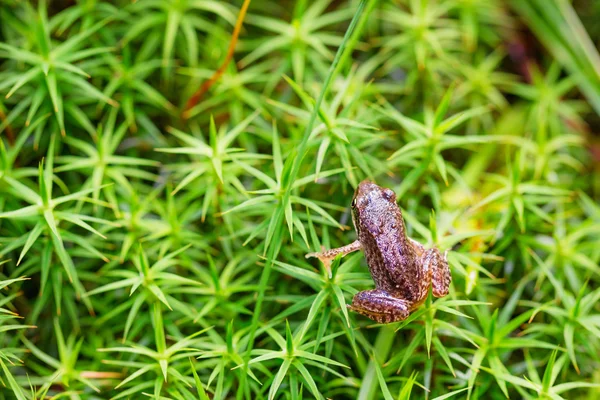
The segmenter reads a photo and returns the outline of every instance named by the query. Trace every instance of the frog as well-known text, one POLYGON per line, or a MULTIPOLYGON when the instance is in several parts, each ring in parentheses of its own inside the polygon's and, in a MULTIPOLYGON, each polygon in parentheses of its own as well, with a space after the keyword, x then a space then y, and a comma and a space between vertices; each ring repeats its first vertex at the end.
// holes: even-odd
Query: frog
POLYGON ((307 258, 316 257, 328 268, 333 260, 340 254, 344 256, 354 251, 363 250, 370 274, 375 284, 375 289, 361 291, 355 294, 348 308, 381 324, 386 324, 404 320, 427 299, 430 287, 434 297, 439 298, 448 295, 451 281, 451 273, 447 259, 447 250, 443 255, 437 247, 426 249, 424 245, 408 236, 401 210, 396 201, 396 195, 393 190, 379 186, 370 180, 364 180, 356 188, 351 205, 352 220, 358 238, 347 246, 305 254, 307 258))

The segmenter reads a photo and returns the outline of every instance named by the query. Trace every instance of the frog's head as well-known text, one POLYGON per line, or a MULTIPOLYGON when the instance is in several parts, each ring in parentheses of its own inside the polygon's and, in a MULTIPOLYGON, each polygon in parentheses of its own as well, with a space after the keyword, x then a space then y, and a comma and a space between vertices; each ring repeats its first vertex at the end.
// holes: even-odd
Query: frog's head
POLYGON ((383 208, 396 207, 396 195, 390 188, 383 188, 368 180, 363 180, 358 186, 355 192, 352 202, 352 217, 355 228, 358 234, 361 224, 367 221, 372 221, 376 216, 372 215, 383 208))

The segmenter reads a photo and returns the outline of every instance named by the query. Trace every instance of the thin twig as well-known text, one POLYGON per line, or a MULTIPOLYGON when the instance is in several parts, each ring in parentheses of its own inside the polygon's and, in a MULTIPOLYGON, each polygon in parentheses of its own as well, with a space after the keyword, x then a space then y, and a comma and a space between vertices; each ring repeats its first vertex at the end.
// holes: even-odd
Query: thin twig
POLYGON ((9 144, 13 145, 15 141, 15 139, 13 131, 10 125, 7 120, 7 115, 2 111, 4 110, 0 109, 0 122, 5 123, 5 128, 6 134, 9 144))
POLYGON ((211 78, 203 83, 199 90, 194 93, 188 101, 182 116, 183 120, 189 118, 189 112, 199 101, 208 90, 223 74, 226 68, 233 57, 234 51, 245 16, 251 0, 245 0, 240 10, 233 32, 226 57, 219 69, 213 74, 211 78))

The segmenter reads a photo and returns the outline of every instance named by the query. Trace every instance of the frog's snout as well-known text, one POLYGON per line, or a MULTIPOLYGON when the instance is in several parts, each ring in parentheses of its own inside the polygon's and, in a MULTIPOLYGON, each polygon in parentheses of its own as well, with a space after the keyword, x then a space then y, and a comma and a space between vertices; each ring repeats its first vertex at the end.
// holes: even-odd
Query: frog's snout
POLYGON ((367 179, 365 179, 359 184, 356 190, 356 197, 363 197, 367 196, 367 194, 372 192, 375 189, 380 189, 378 185, 377 185, 373 182, 367 179))

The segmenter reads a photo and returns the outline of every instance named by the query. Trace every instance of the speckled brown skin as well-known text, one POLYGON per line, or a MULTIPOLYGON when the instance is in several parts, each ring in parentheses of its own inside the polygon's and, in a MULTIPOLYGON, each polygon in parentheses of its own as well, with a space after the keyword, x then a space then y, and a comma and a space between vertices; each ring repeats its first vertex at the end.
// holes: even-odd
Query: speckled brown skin
POLYGON ((441 254, 437 248, 426 249, 419 243, 406 236, 404 222, 393 191, 379 186, 369 181, 362 181, 356 190, 352 204, 352 214, 358 240, 347 246, 307 255, 320 258, 323 262, 328 263, 338 254, 345 254, 363 248, 371 275, 377 289, 360 292, 355 295, 349 308, 380 323, 389 323, 403 320, 426 299, 430 285, 434 296, 442 297, 448 294, 451 277, 445 254, 441 254))

